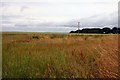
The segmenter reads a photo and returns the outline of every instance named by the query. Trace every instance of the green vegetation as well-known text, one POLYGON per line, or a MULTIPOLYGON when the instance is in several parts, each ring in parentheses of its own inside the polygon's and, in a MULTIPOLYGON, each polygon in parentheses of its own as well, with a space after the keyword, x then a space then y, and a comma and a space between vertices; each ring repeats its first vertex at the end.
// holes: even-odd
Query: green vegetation
POLYGON ((114 35, 110 34, 106 35, 97 34, 64 34, 56 33, 58 34, 52 33, 25 33, 9 32, 5 32, 1 35, 3 36, 2 41, 3 39, 2 46, 2 51, 3 65, 2 63, 3 69, 3 78, 104 78, 114 78, 118 77, 118 64, 117 60, 118 60, 117 56, 118 48, 117 49, 118 44, 117 41, 118 35, 114 35))

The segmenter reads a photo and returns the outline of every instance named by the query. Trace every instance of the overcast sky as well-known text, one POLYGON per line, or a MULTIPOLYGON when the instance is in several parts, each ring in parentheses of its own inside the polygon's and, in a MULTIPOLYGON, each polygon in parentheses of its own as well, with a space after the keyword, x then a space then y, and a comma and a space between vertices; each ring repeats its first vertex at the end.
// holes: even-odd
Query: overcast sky
MULTIPOLYGON (((1 22, 2 20, 2 25, 3 31, 33 31, 45 31, 49 32, 60 31, 58 30, 65 32, 64 31, 66 32, 74 28, 69 28, 69 26, 67 26, 67 28, 63 26, 60 27, 59 25, 69 25, 69 22, 70 23, 74 23, 73 25, 75 25, 75 21, 77 22, 78 21, 83 22, 84 26, 87 27, 92 26, 90 27, 100 26, 100 25, 102 21, 100 20, 108 20, 101 26, 113 25, 111 26, 116 26, 117 22, 117 18, 118 2, 119 0, 80 0, 25 0, 3 0, 1 1, 0 12, 0 17, 2 17, 1 22), (114 20, 111 18, 115 18, 114 20), (108 24, 111 23, 112 21, 112 24, 108 24), (92 19, 93 21, 93 22, 91 21, 92 19), (87 25, 90 24, 92 25, 87 25), (43 28, 44 26, 44 30, 43 28), (98 17, 99 16, 101 17, 98 17), (107 22, 108 21, 110 22, 107 22)), ((71 25, 73 24, 70 24, 71 25)))

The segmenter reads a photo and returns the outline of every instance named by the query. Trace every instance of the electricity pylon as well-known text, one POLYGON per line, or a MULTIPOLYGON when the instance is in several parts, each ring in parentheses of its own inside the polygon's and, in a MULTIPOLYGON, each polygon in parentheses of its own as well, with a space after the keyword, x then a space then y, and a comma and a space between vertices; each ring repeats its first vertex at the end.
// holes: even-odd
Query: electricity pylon
POLYGON ((78 22, 78 30, 80 30, 80 25, 79 27, 80 22, 78 22))

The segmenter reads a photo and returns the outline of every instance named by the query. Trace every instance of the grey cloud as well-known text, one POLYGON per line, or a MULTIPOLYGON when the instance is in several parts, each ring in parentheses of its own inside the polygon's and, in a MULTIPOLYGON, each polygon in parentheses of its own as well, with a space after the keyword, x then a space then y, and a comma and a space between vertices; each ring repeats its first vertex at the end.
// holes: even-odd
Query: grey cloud
POLYGON ((2 16, 2 20, 8 20, 12 19, 21 18, 23 16, 19 15, 8 15, 10 14, 6 15, 2 14, 4 15, 0 15, 1 18, 2 16))
POLYGON ((6 24, 15 23, 12 21, 6 20, 2 20, 2 24, 6 24))
MULTIPOLYGON (((34 18, 30 18, 34 21, 31 23, 23 23, 19 22, 14 25, 18 26, 40 26, 38 27, 43 26, 60 26, 58 25, 62 26, 73 27, 77 26, 77 22, 80 21, 81 23, 80 22, 81 25, 79 26, 84 27, 101 27, 113 25, 111 26, 117 26, 118 22, 118 13, 116 10, 116 12, 109 14, 103 14, 92 16, 90 17, 77 20, 73 20, 66 23, 59 23, 45 22, 40 23, 38 22, 39 23, 34 23, 35 18, 34 20, 34 18)), ((17 18, 21 18, 21 16, 19 15, 3 15, 2 14, 3 22, 7 23, 11 23, 13 20, 17 18)), ((30 20, 29 18, 28 21, 30 20)))
POLYGON ((26 9, 30 7, 24 6, 22 6, 20 10, 20 12, 22 12, 26 9))
POLYGON ((118 12, 116 12, 118 11, 114 12, 110 14, 103 14, 92 16, 90 17, 77 20, 73 20, 69 22, 66 23, 65 26, 71 26, 72 27, 77 26, 77 22, 80 21, 81 22, 81 26, 82 28, 87 27, 100 27, 109 26, 107 27, 111 26, 109 27, 113 26, 117 26, 118 24, 118 12))
POLYGON ((53 23, 48 22, 44 23, 46 22, 39 23, 36 23, 32 22, 34 23, 17 23, 16 22, 15 27, 32 27, 30 28, 34 27, 38 27, 37 28, 42 27, 45 26, 43 27, 47 26, 45 27, 54 26, 53 23))

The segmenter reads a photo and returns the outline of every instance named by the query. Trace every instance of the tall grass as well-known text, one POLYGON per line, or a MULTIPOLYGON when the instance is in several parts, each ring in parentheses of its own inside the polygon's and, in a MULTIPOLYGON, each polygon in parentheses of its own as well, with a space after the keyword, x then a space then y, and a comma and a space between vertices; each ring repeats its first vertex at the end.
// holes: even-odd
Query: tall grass
POLYGON ((102 35, 77 35, 77 38, 76 35, 62 34, 55 34, 41 33, 43 34, 37 33, 29 33, 19 34, 19 36, 16 32, 15 35, 8 35, 11 33, 3 33, 3 44, 2 42, 3 48, 2 46, 3 54, 3 65, 2 63, 3 69, 3 78, 100 78, 105 77, 103 78, 110 77, 114 78, 118 77, 118 73, 117 68, 118 68, 117 61, 116 50, 118 50, 116 40, 117 42, 117 36, 115 35, 110 35, 106 36, 102 35), (39 37, 38 39, 34 39, 33 37, 34 35, 39 37), (106 72, 109 71, 110 75, 106 72), (112 65, 110 68, 110 63, 112 65), (115 47, 110 47, 113 46, 115 47), (109 65, 105 65, 108 64, 109 64, 109 65), (103 71, 100 70, 102 69, 103 71))

